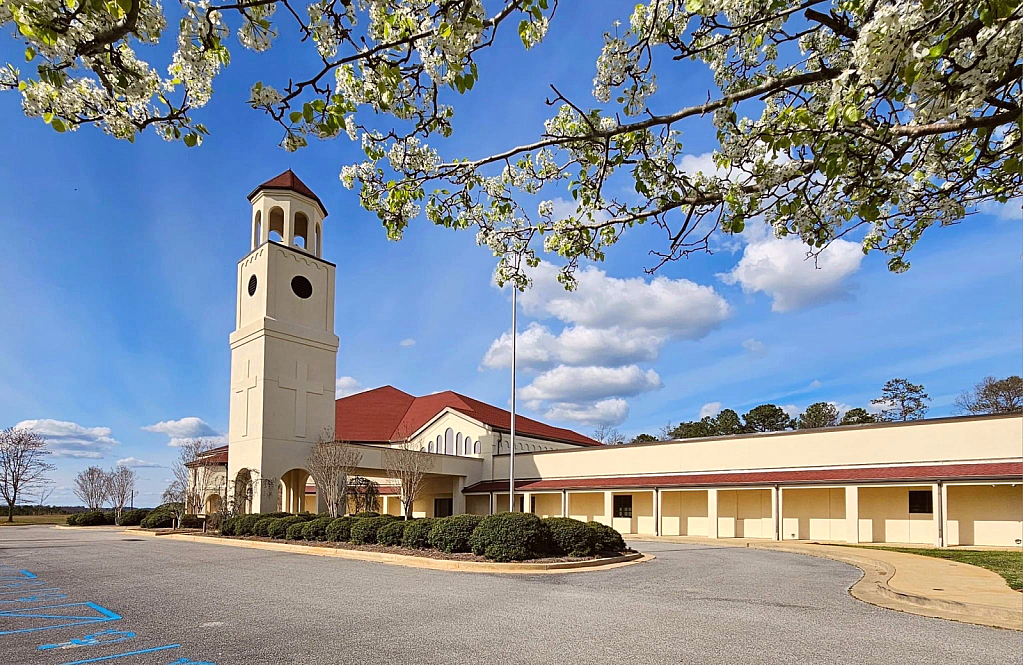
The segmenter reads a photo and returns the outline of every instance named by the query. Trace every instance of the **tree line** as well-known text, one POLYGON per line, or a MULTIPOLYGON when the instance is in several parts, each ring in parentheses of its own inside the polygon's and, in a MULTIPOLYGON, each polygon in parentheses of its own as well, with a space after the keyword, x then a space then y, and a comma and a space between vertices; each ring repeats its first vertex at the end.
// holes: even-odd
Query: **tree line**
MULTIPOLYGON (((724 409, 715 415, 662 427, 657 436, 642 432, 629 442, 617 429, 604 425, 598 426, 593 437, 606 445, 744 434, 779 431, 812 429, 883 422, 895 422, 922 419, 929 409, 930 398, 922 384, 914 384, 903 378, 893 378, 885 383, 881 390, 881 396, 870 401, 875 408, 873 413, 862 407, 855 407, 841 413, 834 403, 821 401, 810 405, 796 417, 792 417, 781 407, 771 403, 758 405, 741 416, 732 409, 724 409)), ((976 415, 1023 412, 1023 378, 1014 375, 1001 379, 986 377, 969 390, 963 392, 955 401, 955 412, 962 415, 976 415)))

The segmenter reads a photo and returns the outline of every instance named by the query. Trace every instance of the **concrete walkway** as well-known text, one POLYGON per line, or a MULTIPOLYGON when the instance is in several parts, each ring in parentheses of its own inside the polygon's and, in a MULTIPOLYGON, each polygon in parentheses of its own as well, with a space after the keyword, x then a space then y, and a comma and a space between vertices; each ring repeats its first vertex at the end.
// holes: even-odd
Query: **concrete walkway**
POLYGON ((784 542, 756 539, 710 539, 695 537, 673 537, 627 536, 628 540, 712 545, 728 547, 742 547, 795 553, 831 559, 854 565, 863 571, 863 576, 849 591, 855 598, 878 606, 910 613, 996 627, 1023 630, 1023 593, 1012 590, 998 574, 976 566, 930 557, 883 550, 801 542, 784 542))

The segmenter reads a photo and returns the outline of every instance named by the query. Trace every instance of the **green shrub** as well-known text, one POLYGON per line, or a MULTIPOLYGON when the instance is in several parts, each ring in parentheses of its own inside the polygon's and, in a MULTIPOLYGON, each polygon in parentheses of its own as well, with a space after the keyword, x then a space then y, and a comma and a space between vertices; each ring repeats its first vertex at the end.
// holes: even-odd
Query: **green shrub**
POLYGON ((224 536, 231 536, 236 535, 236 527, 242 516, 235 516, 224 519, 220 526, 220 534, 224 536))
POLYGON ((322 541, 326 539, 326 527, 335 519, 328 515, 319 516, 312 520, 303 524, 302 539, 312 541, 322 541))
POLYGON ((375 517, 367 517, 355 519, 351 526, 351 542, 358 544, 375 544, 377 541, 377 534, 379 529, 387 523, 394 521, 394 517, 377 516, 375 517))
POLYGON ((286 538, 289 540, 304 540, 303 531, 304 529, 310 522, 296 522, 288 527, 286 531, 286 538))
POLYGON ((611 527, 602 523, 594 521, 587 522, 587 527, 593 531, 596 537, 595 548, 597 552, 609 552, 620 553, 626 551, 627 547, 624 540, 619 532, 611 527))
POLYGON ((474 531, 482 520, 482 516, 470 514, 459 514, 436 520, 429 534, 429 543, 431 547, 449 553, 471 552, 472 548, 470 541, 474 531))
POLYGON ((112 525, 116 523, 116 511, 106 511, 103 513, 104 523, 107 525, 112 525))
POLYGON ((142 520, 151 512, 146 509, 135 509, 122 512, 120 525, 125 526, 136 526, 140 525, 142 520))
POLYGON ((273 521, 281 518, 268 515, 263 515, 253 524, 252 535, 256 536, 267 537, 269 526, 273 521))
POLYGON ((153 510, 144 518, 140 524, 141 527, 149 529, 164 528, 168 528, 173 527, 175 518, 173 513, 167 510, 162 510, 158 508, 153 510))
POLYGON ((71 526, 77 526, 80 519, 81 513, 70 514, 66 519, 66 525, 71 526))
POLYGON ((471 543, 473 553, 498 561, 512 561, 536 558, 546 553, 550 537, 548 530, 539 517, 531 513, 519 513, 505 512, 483 518, 472 534, 471 543))
POLYGON ((428 549, 431 547, 429 537, 437 518, 421 518, 408 521, 406 527, 403 537, 402 546, 414 549, 428 549))
POLYGON ((358 513, 353 516, 357 518, 362 518, 379 517, 380 515, 379 513, 371 511, 366 511, 358 513))
POLYGON ((204 520, 197 515, 191 514, 185 514, 182 518, 178 528, 187 529, 202 529, 204 520))
POLYGON ((74 524, 76 526, 98 526, 110 524, 112 522, 108 522, 104 513, 99 511, 90 511, 88 512, 77 514, 77 519, 74 524))
POLYGON ((331 521, 325 529, 326 536, 326 540, 330 542, 348 542, 350 539, 350 534, 352 521, 352 517, 340 517, 331 521))
POLYGON ((273 518, 270 522, 267 529, 267 534, 270 538, 279 539, 285 538, 289 527, 295 524, 303 523, 306 521, 302 516, 296 515, 279 518, 273 518))
POLYGON ((594 554, 597 540, 596 532, 581 521, 563 517, 550 517, 542 520, 550 534, 550 550, 552 554, 572 556, 590 556, 594 554))
POLYGON ((247 514, 235 518, 235 526, 233 530, 234 535, 241 536, 246 536, 253 535, 255 524, 260 520, 264 518, 264 516, 259 514, 247 514))
POLYGON ((390 520, 378 529, 377 536, 377 542, 382 545, 397 546, 402 545, 405 532, 407 525, 411 523, 403 520, 390 520))

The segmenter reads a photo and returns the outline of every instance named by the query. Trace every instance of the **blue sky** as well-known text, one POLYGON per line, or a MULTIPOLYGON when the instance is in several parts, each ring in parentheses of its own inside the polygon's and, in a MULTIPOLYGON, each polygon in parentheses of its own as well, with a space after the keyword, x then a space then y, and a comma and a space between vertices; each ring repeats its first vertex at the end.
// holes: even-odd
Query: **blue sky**
MULTIPOLYGON (((336 330, 341 340, 337 368, 345 389, 391 384, 417 395, 449 388, 505 407, 510 378, 499 340, 510 327, 509 293, 492 285, 493 256, 475 245, 474 235, 415 223, 400 243, 388 242, 380 225, 337 180, 342 165, 360 160, 358 146, 342 138, 289 154, 276 147, 279 132, 243 102, 256 79, 280 84, 287 66, 309 65, 303 54, 276 49, 260 57, 237 48, 209 106, 198 113, 214 135, 193 150, 147 135, 131 146, 90 128, 62 135, 22 115, 16 94, 0 94, 0 121, 6 130, 0 163, 0 227, 4 244, 0 272, 0 426, 44 420, 58 453, 54 502, 75 502, 68 487, 78 469, 128 458, 155 466, 140 466, 142 505, 157 503, 175 456, 174 438, 226 433, 229 377, 228 335, 233 328, 235 263, 248 251, 248 205, 245 196, 255 185, 290 167, 317 192, 331 212, 324 231, 324 256, 337 264, 336 330)), ((519 384, 526 414, 589 433, 597 419, 610 420, 629 436, 730 406, 740 412, 768 401, 796 410, 818 400, 865 407, 887 379, 900 376, 925 385, 933 400, 930 416, 949 415, 954 397, 984 377, 1023 372, 1023 224, 1017 207, 992 208, 956 227, 929 230, 910 256, 914 267, 905 275, 890 274, 881 255, 862 256, 856 246, 836 246, 817 271, 799 259, 799 249, 753 228, 742 237, 716 240, 716 251, 664 266, 655 279, 642 272, 651 263, 646 251, 661 238, 652 228, 628 233, 602 265, 584 267, 581 290, 566 296, 540 270, 535 289, 521 299, 522 367, 519 384)), ((618 17, 608 2, 560 7, 549 42, 526 54, 511 31, 480 59, 481 82, 456 103, 456 134, 442 149, 445 156, 476 156, 533 138, 552 111, 543 104, 549 82, 586 104, 603 31, 618 17)), ((686 63, 662 74, 656 104, 668 107, 705 99, 711 80, 700 65, 686 63)), ((709 123, 686 124, 682 138, 694 164, 704 163, 715 142, 709 123)), ((0 58, 17 61, 24 47, 9 39, 0 42, 0 58)))

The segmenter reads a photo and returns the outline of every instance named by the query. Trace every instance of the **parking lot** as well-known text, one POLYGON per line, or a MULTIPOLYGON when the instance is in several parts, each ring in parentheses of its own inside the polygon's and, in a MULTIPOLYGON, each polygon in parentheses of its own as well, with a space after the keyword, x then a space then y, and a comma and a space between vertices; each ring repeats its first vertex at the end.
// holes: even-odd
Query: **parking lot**
POLYGON ((859 578, 859 570, 840 563, 798 555, 727 547, 642 543, 642 548, 658 557, 653 561, 608 571, 551 575, 493 575, 434 571, 354 561, 166 540, 107 530, 64 530, 35 525, 0 531, 0 662, 32 665, 103 663, 155 665, 301 663, 686 663, 691 662, 1020 663, 1023 634, 927 618, 877 608, 852 599, 846 589, 859 578))

